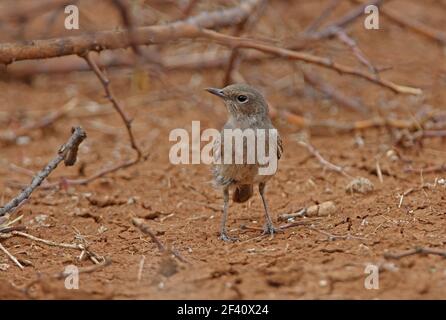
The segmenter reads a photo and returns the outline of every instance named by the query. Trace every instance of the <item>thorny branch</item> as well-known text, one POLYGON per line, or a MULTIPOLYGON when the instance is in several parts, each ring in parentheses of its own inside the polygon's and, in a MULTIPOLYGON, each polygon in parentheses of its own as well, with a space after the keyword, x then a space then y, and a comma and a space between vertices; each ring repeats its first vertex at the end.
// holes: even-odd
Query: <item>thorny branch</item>
POLYGON ((0 44, 0 63, 9 64, 16 61, 34 59, 43 59, 76 54, 81 55, 89 51, 95 51, 99 52, 103 50, 125 48, 134 45, 147 45, 163 43, 173 40, 184 38, 194 38, 201 28, 220 28, 238 24, 249 16, 259 1, 260 0, 246 0, 239 6, 224 10, 212 12, 204 12, 185 20, 162 25, 134 28, 131 40, 128 35, 128 30, 110 31, 99 32, 94 34, 44 40, 37 40, 26 43, 6 43, 0 44))
POLYGON ((329 58, 317 56, 307 53, 294 51, 245 38, 230 36, 207 29, 208 28, 233 24, 243 20, 253 9, 258 2, 248 0, 239 7, 224 11, 198 15, 187 20, 160 26, 135 28, 131 42, 128 38, 127 31, 106 31, 87 36, 83 35, 74 37, 35 41, 31 44, 9 43, 0 45, 0 63, 6 64, 19 60, 48 58, 74 54, 83 55, 89 51, 100 51, 106 49, 114 49, 127 47, 132 44, 139 45, 147 45, 166 42, 178 39, 191 39, 204 38, 232 48, 246 48, 253 49, 291 60, 297 60, 331 69, 343 74, 356 76, 391 90, 396 93, 419 95, 423 93, 421 89, 396 84, 388 80, 377 78, 375 74, 362 71, 333 61, 329 58))
POLYGON ((100 70, 96 63, 91 57, 91 52, 86 53, 81 55, 86 61, 92 70, 96 75, 100 81, 104 88, 106 94, 106 98, 110 101, 115 109, 119 114, 125 124, 132 148, 136 151, 137 155, 137 162, 142 157, 142 153, 135 141, 134 135, 131 126, 131 119, 129 119, 122 107, 114 95, 110 87, 110 82, 106 75, 100 70))
POLYGON ((60 148, 56 157, 48 163, 48 164, 44 169, 37 173, 35 177, 32 179, 31 184, 21 191, 19 195, 18 195, 2 207, 0 209, 0 217, 22 205, 31 195, 34 190, 41 185, 41 184, 48 176, 59 164, 60 162, 64 161, 66 166, 72 166, 76 161, 78 145, 86 138, 86 132, 80 127, 76 127, 72 129, 72 134, 68 141, 60 148))

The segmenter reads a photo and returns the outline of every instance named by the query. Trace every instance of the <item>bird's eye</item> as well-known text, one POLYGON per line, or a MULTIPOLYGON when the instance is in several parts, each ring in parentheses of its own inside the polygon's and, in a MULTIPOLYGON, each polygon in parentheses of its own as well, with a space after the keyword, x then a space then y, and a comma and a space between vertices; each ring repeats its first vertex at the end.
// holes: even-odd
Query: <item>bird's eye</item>
POLYGON ((248 101, 248 97, 244 95, 238 95, 237 97, 237 101, 241 103, 244 103, 248 101))

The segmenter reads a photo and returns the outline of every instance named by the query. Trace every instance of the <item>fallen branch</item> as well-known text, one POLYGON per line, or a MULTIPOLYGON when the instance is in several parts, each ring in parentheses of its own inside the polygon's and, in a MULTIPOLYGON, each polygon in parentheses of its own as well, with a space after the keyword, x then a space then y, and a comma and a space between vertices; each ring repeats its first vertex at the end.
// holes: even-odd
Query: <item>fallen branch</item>
POLYGON ((23 265, 19 262, 15 256, 13 255, 0 243, 0 250, 4 252, 19 268, 23 270, 24 269, 23 265))
POLYGON ((402 252, 398 253, 385 253, 384 256, 387 259, 395 259, 397 260, 405 257, 419 254, 422 255, 430 255, 428 254, 443 256, 441 257, 446 258, 446 251, 442 250, 420 247, 416 247, 416 248, 402 252))
POLYGON ((315 157, 323 167, 328 169, 329 170, 334 171, 348 177, 352 178, 352 176, 347 173, 344 168, 340 167, 340 166, 333 164, 324 158, 322 156, 316 148, 309 143, 302 141, 298 141, 299 144, 307 149, 309 153, 315 157))
POLYGON ((88 52, 82 55, 81 55, 86 61, 92 70, 96 75, 100 81, 104 88, 106 94, 106 98, 110 101, 115 109, 118 113, 125 124, 132 148, 136 151, 137 155, 137 162, 142 157, 142 153, 135 141, 133 132, 131 126, 131 121, 126 114, 124 110, 120 104, 115 97, 110 87, 110 82, 104 73, 100 70, 95 61, 91 58, 91 54, 88 52))
POLYGON ((90 35, 84 35, 73 37, 34 41, 30 44, 16 43, 0 44, 0 63, 8 64, 14 61, 57 57, 74 54, 83 55, 90 51, 101 51, 105 49, 115 49, 128 47, 132 44, 139 45, 147 45, 163 43, 173 40, 205 38, 232 48, 246 48, 253 49, 292 60, 297 60, 317 65, 334 70, 342 74, 347 74, 359 77, 398 93, 418 95, 422 93, 421 89, 396 84, 390 81, 378 78, 373 74, 356 69, 333 61, 329 58, 317 56, 307 53, 289 50, 249 39, 225 35, 205 28, 237 24, 245 18, 247 12, 251 13, 258 1, 248 0, 239 7, 215 13, 202 14, 188 20, 160 26, 135 28, 130 42, 127 31, 105 31, 90 35))
POLYGON ((143 219, 137 218, 132 218, 132 222, 135 227, 136 227, 142 232, 150 237, 153 242, 157 245, 159 251, 163 253, 167 252, 172 254, 179 260, 185 263, 188 263, 186 259, 179 254, 176 250, 172 250, 165 247, 164 245, 144 222, 143 219))
POLYGON ((41 185, 41 184, 56 167, 58 166, 60 162, 64 161, 66 166, 70 166, 74 164, 77 156, 77 149, 80 144, 86 137, 85 131, 80 127, 72 128, 72 134, 68 141, 60 148, 56 157, 48 163, 48 164, 44 169, 37 173, 35 177, 32 179, 31 184, 24 189, 21 193, 6 204, 0 208, 0 217, 13 210, 21 206, 30 196, 35 189, 41 185))
MULTIPOLYGON (((110 265, 112 262, 110 259, 105 257, 101 263, 86 267, 82 268, 78 268, 78 274, 86 274, 95 272, 101 270, 106 267, 110 265)), ((44 277, 40 274, 36 279, 27 284, 24 288, 24 292, 27 296, 31 296, 29 292, 32 286, 43 281, 44 277)), ((56 280, 60 280, 65 279, 72 274, 68 272, 63 271, 63 272, 56 273, 50 276, 50 278, 52 278, 56 280)))
POLYGON ((427 173, 446 172, 446 163, 442 163, 444 164, 436 165, 424 168, 413 168, 409 167, 404 169, 405 172, 410 173, 427 173))
MULTIPOLYGON (((235 36, 239 36, 244 33, 245 33, 251 29, 263 13, 265 9, 267 4, 267 0, 261 0, 258 4, 253 13, 238 25, 236 30, 234 34, 235 36)), ((239 52, 238 48, 233 48, 229 57, 229 60, 226 69, 223 82, 223 86, 226 86, 234 82, 233 75, 234 69, 237 69, 240 64, 243 57, 239 52)))
POLYGON ((201 28, 220 28, 238 24, 249 16, 260 0, 247 0, 238 6, 224 10, 212 12, 206 12, 182 21, 162 25, 134 28, 131 38, 128 30, 110 31, 99 32, 92 34, 82 35, 63 38, 30 41, 26 43, 21 42, 0 44, 0 64, 9 64, 16 61, 34 59, 42 59, 58 57, 69 55, 82 55, 89 51, 95 51, 99 52, 108 49, 117 49, 129 47, 133 45, 148 45, 162 43, 172 40, 184 38, 192 38, 197 36, 201 28))

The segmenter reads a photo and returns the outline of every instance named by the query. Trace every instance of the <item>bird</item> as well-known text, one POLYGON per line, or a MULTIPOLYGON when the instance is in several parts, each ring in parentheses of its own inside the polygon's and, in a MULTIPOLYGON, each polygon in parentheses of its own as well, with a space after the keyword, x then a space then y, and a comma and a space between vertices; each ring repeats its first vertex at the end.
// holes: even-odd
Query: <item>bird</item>
MULTIPOLYGON (((258 148, 257 139, 255 148, 248 149, 249 140, 245 139, 241 145, 231 143, 233 147, 232 154, 232 160, 243 151, 243 159, 241 163, 222 161, 215 161, 212 167, 213 181, 215 186, 222 189, 223 195, 223 213, 220 230, 220 239, 226 242, 231 242, 239 240, 228 235, 226 225, 229 207, 229 192, 233 191, 232 200, 236 203, 244 203, 254 195, 254 188, 257 184, 264 210, 265 222, 263 234, 272 236, 281 230, 274 227, 265 194, 266 184, 274 174, 260 174, 259 170, 265 163, 260 163, 257 157, 254 163, 247 161, 249 157, 248 152, 257 152, 258 148)), ((247 84, 231 84, 221 89, 215 88, 205 88, 208 92, 221 98, 226 106, 228 113, 228 119, 220 133, 219 139, 214 142, 214 160, 220 160, 224 159, 225 146, 230 140, 225 141, 225 130, 230 129, 234 130, 239 129, 243 131, 247 129, 257 132, 262 128, 266 132, 265 147, 266 152, 277 150, 274 155, 278 161, 283 153, 282 141, 269 116, 268 104, 262 94, 255 88, 247 84), (269 132, 275 132, 276 139, 269 140, 269 132)))

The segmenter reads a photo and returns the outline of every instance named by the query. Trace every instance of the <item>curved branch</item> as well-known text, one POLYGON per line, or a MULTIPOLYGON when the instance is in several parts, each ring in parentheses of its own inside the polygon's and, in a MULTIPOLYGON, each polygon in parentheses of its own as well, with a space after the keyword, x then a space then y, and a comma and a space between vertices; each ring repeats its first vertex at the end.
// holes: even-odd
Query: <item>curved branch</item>
POLYGON ((137 45, 148 45, 162 43, 181 38, 189 38, 197 36, 198 31, 202 28, 221 28, 239 24, 248 17, 261 0, 246 0, 239 6, 224 10, 212 12, 205 12, 185 20, 162 25, 143 27, 134 29, 129 37, 129 30, 108 31, 104 31, 91 34, 61 38, 0 44, 0 64, 9 64, 16 61, 34 59, 44 59, 76 54, 81 55, 88 51, 100 51, 108 49, 113 49, 124 48, 137 45))

